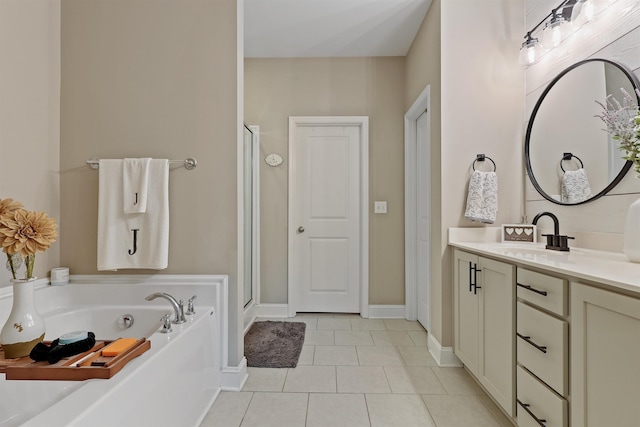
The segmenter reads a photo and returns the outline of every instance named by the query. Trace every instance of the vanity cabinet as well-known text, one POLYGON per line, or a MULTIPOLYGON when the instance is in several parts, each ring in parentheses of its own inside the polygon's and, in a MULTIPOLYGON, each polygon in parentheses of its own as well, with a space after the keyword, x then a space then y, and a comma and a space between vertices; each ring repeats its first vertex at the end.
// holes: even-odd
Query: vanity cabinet
POLYGON ((515 266, 458 250, 454 250, 454 319, 455 336, 454 349, 456 355, 507 414, 515 416, 515 351, 514 334, 515 312, 515 266))
POLYGON ((629 296, 603 289, 578 283, 571 283, 571 290, 571 421, 571 426, 590 427, 612 426, 621 427, 635 427, 640 425, 640 334, 640 298, 629 296))
POLYGON ((454 242, 454 351, 467 368, 520 427, 640 427, 640 265, 631 263, 621 254, 587 250, 559 253, 526 247, 522 251, 493 244, 454 242), (512 389, 500 381, 511 377, 512 389))
POLYGON ((517 418, 519 427, 541 425, 563 427, 568 426, 569 364, 568 280, 518 267, 517 272, 516 334, 517 344, 517 418))

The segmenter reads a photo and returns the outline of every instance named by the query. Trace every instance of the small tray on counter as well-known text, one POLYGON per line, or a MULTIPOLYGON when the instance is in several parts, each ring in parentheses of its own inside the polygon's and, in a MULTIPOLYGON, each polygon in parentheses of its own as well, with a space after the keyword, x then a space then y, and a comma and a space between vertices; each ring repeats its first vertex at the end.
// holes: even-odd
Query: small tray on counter
POLYGON ((100 357, 103 366, 77 366, 83 359, 89 361, 93 359, 93 355, 98 357, 102 348, 113 341, 107 340, 97 340, 95 344, 91 350, 63 359, 53 365, 45 361, 34 362, 29 356, 15 359, 5 359, 4 352, 0 345, 0 373, 5 373, 7 380, 47 380, 70 381, 79 381, 96 378, 105 379, 110 378, 120 371, 129 361, 149 350, 151 342, 142 337, 133 345, 123 352, 113 357, 100 357))

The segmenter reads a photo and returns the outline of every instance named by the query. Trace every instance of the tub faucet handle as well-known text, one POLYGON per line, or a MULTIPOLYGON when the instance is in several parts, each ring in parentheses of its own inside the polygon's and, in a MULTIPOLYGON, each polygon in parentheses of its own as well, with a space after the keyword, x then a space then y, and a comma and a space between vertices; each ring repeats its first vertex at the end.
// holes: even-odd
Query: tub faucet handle
POLYGON ((168 333, 172 332, 170 316, 170 314, 165 314, 161 319, 162 323, 162 329, 159 331, 162 333, 168 333))
POLYGON ((197 297, 197 295, 194 295, 188 300, 187 307, 186 315, 194 315, 195 313, 194 305, 194 301, 197 297))

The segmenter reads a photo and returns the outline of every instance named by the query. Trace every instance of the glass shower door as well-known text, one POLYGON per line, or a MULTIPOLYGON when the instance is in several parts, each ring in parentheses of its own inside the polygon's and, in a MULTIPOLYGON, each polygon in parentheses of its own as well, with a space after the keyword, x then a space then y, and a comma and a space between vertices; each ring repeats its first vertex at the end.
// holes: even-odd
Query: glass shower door
POLYGON ((253 299, 252 291, 253 289, 253 221, 254 214, 253 197, 253 159, 254 155, 253 150, 253 133, 245 124, 244 129, 243 147, 244 159, 244 250, 244 306, 248 306, 253 299))

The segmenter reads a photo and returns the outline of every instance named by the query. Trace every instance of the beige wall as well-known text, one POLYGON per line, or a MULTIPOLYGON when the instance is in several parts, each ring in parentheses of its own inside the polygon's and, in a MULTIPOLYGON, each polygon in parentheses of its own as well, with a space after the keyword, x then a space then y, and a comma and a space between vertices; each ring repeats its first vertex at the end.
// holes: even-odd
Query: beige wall
MULTIPOLYGON (((161 274, 228 274, 230 278, 230 363, 235 364, 243 353, 238 310, 242 289, 236 286, 236 274, 238 270, 236 165, 238 136, 237 91, 236 0, 166 0, 150 2, 145 0, 62 0, 61 194, 63 237, 61 259, 76 274, 96 274, 96 249, 98 172, 88 167, 84 161, 94 158, 150 157, 175 159, 196 158, 199 166, 190 172, 181 167, 172 168, 170 176, 170 238, 169 267, 161 274)), ((117 273, 155 273, 150 271, 124 270, 117 273)))
MULTIPOLYGON (((430 86, 431 130, 430 138, 431 142, 431 230, 440 230, 442 221, 441 208, 442 198, 441 169, 441 43, 440 29, 441 0, 433 0, 429 10, 418 32, 406 57, 405 100, 405 112, 409 109, 426 86, 430 86)), ((430 331, 439 341, 442 336, 443 313, 448 316, 450 311, 443 308, 442 290, 443 274, 447 274, 447 265, 443 266, 443 259, 441 250, 432 249, 431 253, 430 310, 430 331)), ((432 248, 441 248, 446 242, 446 236, 441 233, 432 231, 432 248)))
POLYGON ((261 303, 287 303, 287 188, 288 116, 369 116, 370 120, 370 180, 369 184, 370 214, 370 279, 369 304, 404 304, 404 204, 403 161, 404 57, 380 57, 375 58, 252 59, 245 59, 245 120, 247 124, 260 126, 261 159, 270 153, 277 153, 285 157, 285 164, 276 168, 261 166, 261 303), (373 214, 372 204, 376 200, 388 200, 388 215, 373 214))
POLYGON ((441 345, 449 348, 453 343, 452 267, 451 254, 447 244, 449 227, 480 226, 463 218, 466 201, 467 185, 475 155, 483 152, 497 162, 499 181, 499 209, 496 224, 519 221, 522 202, 522 120, 524 83, 522 70, 517 63, 517 54, 523 31, 523 7, 521 3, 507 0, 490 0, 479 2, 475 0, 434 0, 407 57, 407 75, 405 108, 409 108, 426 85, 430 85, 432 120, 431 140, 432 146, 432 252, 430 332, 441 345))
POLYGON ((440 99, 441 59, 441 41, 440 30, 441 0, 433 0, 427 13, 418 31, 406 56, 405 95, 405 111, 409 109, 427 85, 431 86, 430 93, 432 108, 432 138, 439 142, 440 130, 440 99))
MULTIPOLYGON (((45 212, 59 222, 60 218, 59 160, 60 42, 60 0, 1 0, 0 5, 0 199, 12 198, 23 203, 26 209, 45 212)), ((59 265, 61 236, 49 250, 36 256, 35 276, 46 277, 50 269, 59 265)), ((4 254, 0 255, 0 286, 7 285, 10 275, 4 267, 4 254)))
POLYGON ((523 143, 524 79, 523 70, 516 60, 524 32, 522 3, 509 0, 448 0, 442 3, 442 154, 442 243, 443 265, 442 298, 442 333, 440 344, 452 346, 452 271, 451 250, 446 245, 447 230, 451 227, 483 226, 464 219, 468 182, 473 161, 478 153, 483 153, 495 160, 499 182, 498 201, 499 207, 495 224, 520 222, 522 213, 523 199, 523 143))

